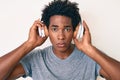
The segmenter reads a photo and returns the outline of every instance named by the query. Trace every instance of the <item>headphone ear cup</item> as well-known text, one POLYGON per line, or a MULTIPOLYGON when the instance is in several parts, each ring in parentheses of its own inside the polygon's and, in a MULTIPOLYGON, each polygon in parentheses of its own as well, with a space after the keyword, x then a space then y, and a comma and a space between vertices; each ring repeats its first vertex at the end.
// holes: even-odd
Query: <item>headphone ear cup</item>
POLYGON ((45 37, 44 29, 42 29, 41 32, 42 36, 41 34, 41 37, 45 37))
POLYGON ((79 38, 82 38, 83 36, 84 29, 82 24, 81 23, 80 28, 79 38))
POLYGON ((42 30, 39 28, 38 27, 39 36, 42 36, 42 30))
POLYGON ((81 39, 83 37, 84 29, 82 22, 82 19, 80 23, 79 22, 79 27, 77 35, 77 39, 81 39))

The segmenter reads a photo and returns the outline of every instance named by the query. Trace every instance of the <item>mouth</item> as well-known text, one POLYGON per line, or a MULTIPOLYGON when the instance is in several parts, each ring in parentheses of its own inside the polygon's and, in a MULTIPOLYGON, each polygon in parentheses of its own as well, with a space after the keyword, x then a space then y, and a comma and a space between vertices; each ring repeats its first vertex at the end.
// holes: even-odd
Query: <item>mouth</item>
POLYGON ((56 43, 57 47, 61 48, 65 47, 65 43, 57 43, 57 45, 56 43))

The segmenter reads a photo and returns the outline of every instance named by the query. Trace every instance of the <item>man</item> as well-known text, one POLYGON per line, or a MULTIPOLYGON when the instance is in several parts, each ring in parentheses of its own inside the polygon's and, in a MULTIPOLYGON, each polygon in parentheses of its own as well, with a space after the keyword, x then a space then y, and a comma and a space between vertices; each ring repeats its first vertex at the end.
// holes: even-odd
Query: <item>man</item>
POLYGON ((102 52, 98 50, 95 46, 93 46, 91 42, 91 38, 89 30, 87 25, 84 20, 83 23, 84 29, 84 34, 81 40, 79 41, 76 37, 78 30, 79 24, 81 21, 80 15, 79 14, 79 10, 76 3, 69 2, 68 0, 63 1, 59 0, 54 0, 56 1, 52 1, 48 6, 47 5, 43 11, 41 22, 40 20, 36 20, 32 26, 29 33, 29 37, 27 41, 26 41, 19 47, 7 54, 0 58, 0 80, 10 80, 23 76, 23 77, 30 76, 35 80, 96 80, 97 75, 100 75, 109 80, 120 80, 120 62, 117 61, 109 57, 102 52), (47 38, 48 37, 49 37, 52 44, 52 46, 49 46, 42 50, 36 49, 38 50, 32 50, 35 48, 43 44, 47 38), (40 36, 38 32, 38 28, 43 29, 44 29, 45 33, 45 37, 40 36), (73 38, 75 44, 70 43, 71 42, 73 38))

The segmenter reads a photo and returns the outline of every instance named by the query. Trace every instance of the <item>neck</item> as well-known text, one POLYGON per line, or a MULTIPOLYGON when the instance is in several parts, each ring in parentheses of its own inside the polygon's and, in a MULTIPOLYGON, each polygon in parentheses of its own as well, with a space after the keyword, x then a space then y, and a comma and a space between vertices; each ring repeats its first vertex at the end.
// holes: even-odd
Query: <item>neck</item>
POLYGON ((61 59, 66 59, 72 52, 74 48, 74 45, 71 44, 68 48, 67 50, 63 51, 58 51, 53 49, 54 54, 61 59))

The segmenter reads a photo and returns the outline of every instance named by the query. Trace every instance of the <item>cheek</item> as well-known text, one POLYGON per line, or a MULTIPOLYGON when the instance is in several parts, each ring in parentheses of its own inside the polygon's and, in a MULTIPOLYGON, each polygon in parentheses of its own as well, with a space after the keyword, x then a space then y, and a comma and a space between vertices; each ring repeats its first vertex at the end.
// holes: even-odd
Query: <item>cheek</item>
POLYGON ((51 43, 55 43, 57 36, 56 35, 49 32, 49 34, 48 32, 51 43))
POLYGON ((73 34, 71 34, 70 37, 71 41, 73 38, 73 34))
POLYGON ((69 42, 72 41, 73 37, 74 34, 72 33, 66 36, 68 42, 69 40, 69 42))
MULTIPOLYGON (((56 34, 51 32, 48 33, 49 35, 50 40, 52 43, 56 43, 54 42, 58 41, 58 34, 56 32, 56 34)), ((68 33, 63 36, 65 36, 65 40, 68 44, 69 43, 72 41, 74 33, 72 32, 70 33, 68 33)))

